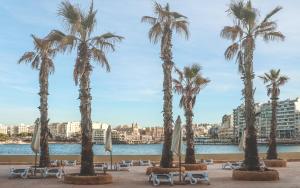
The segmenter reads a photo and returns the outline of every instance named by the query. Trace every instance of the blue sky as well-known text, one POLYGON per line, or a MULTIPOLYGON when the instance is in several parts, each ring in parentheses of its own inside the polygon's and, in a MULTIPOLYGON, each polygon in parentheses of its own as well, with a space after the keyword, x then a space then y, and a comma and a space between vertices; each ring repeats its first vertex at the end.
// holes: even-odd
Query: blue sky
MULTIPOLYGON (((92 120, 116 125, 136 122, 143 126, 162 125, 162 81, 163 77, 161 63, 159 56, 159 45, 154 45, 150 43, 147 37, 149 26, 139 21, 143 15, 152 15, 153 1, 147 0, 95 0, 95 7, 98 11, 97 17, 98 21, 95 34, 100 34, 109 31, 125 37, 124 41, 117 45, 116 53, 109 53, 108 57, 112 68, 111 73, 107 73, 99 66, 95 66, 91 80, 93 101, 92 102, 92 120)), ((194 122, 220 122, 223 114, 232 113, 232 109, 241 104, 241 95, 242 83, 235 63, 225 61, 223 54, 230 42, 220 38, 219 34, 222 27, 232 23, 225 11, 230 1, 213 0, 207 1, 191 0, 180 1, 176 0, 168 0, 172 9, 189 17, 191 37, 188 41, 177 35, 173 37, 173 49, 174 61, 179 68, 196 63, 203 65, 203 75, 209 78, 211 82, 198 96, 195 111, 194 122)), ((6 124, 27 123, 32 123, 39 114, 37 107, 39 103, 38 90, 38 72, 33 70, 27 65, 18 65, 17 61, 24 52, 33 49, 31 34, 43 37, 53 28, 64 30, 61 18, 57 17, 57 10, 60 0, 28 0, 24 1, 14 0, 3 0, 0 6, 0 22, 2 26, 0 33, 0 123, 6 124)), ((292 0, 253 0, 254 6, 260 9, 262 16, 279 4, 285 8, 273 18, 278 21, 279 28, 286 36, 286 41, 265 43, 260 40, 257 44, 255 53, 254 64, 256 75, 260 75, 272 68, 279 68, 290 77, 290 81, 282 90, 281 99, 300 97, 299 81, 300 59, 299 47, 300 39, 300 25, 299 14, 300 2, 292 0)), ((50 77, 49 116, 51 122, 64 121, 80 121, 78 90, 72 79, 75 53, 63 55, 59 55, 54 59, 56 68, 55 74, 50 77)), ((260 80, 255 79, 256 94, 255 98, 257 102, 267 101, 266 90, 260 80)), ((174 116, 183 115, 182 110, 178 108, 179 97, 174 93, 174 116)), ((71 0, 72 3, 79 3, 83 8, 88 9, 89 0, 71 0)), ((163 0, 158 2, 165 3, 168 1, 163 0)))

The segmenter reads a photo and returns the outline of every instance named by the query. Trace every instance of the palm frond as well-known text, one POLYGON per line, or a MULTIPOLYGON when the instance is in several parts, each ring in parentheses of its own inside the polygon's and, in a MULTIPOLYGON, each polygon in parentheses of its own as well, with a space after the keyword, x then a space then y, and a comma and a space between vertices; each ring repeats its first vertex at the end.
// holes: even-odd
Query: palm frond
POLYGON ((241 38, 243 34, 243 32, 240 26, 236 25, 234 26, 225 26, 222 30, 220 34, 221 37, 227 39, 231 40, 233 41, 237 39, 237 37, 240 37, 241 38))
POLYGON ((225 58, 225 59, 230 60, 236 55, 239 49, 239 44, 237 43, 233 43, 233 44, 229 46, 226 50, 224 54, 225 58))
POLYGON ((263 35, 264 42, 265 41, 267 42, 276 40, 280 41, 284 41, 285 37, 281 32, 277 32, 275 31, 273 32, 268 32, 263 35))
POLYGON ((157 18, 149 16, 143 16, 141 20, 141 22, 149 23, 149 24, 153 25, 157 22, 157 18))
POLYGON ((36 56, 35 52, 25 52, 22 56, 18 61, 19 64, 23 62, 26 63, 32 62, 32 61, 35 57, 36 56))
POLYGON ((91 52, 93 60, 99 63, 99 65, 100 63, 102 67, 105 67, 106 71, 109 72, 110 72, 110 66, 106 57, 105 53, 101 50, 94 47, 92 49, 91 47, 91 52))
POLYGON ((188 29, 188 25, 189 23, 185 20, 181 20, 173 22, 172 27, 173 28, 175 28, 176 32, 180 34, 184 34, 182 35, 185 36, 186 39, 188 39, 190 34, 188 29))
POLYGON ((282 9, 282 7, 280 6, 278 6, 271 11, 271 12, 266 15, 262 22, 262 23, 266 22, 274 15, 282 9))
POLYGON ((75 33, 80 31, 82 26, 81 23, 81 12, 79 8, 74 6, 69 2, 67 1, 63 1, 60 5, 58 11, 58 15, 61 16, 66 23, 68 28, 71 33, 71 34, 75 34, 75 33))
POLYGON ((157 24, 153 25, 149 31, 148 36, 151 42, 152 41, 155 45, 159 40, 159 38, 160 40, 163 34, 163 31, 161 26, 160 23, 155 23, 157 24))

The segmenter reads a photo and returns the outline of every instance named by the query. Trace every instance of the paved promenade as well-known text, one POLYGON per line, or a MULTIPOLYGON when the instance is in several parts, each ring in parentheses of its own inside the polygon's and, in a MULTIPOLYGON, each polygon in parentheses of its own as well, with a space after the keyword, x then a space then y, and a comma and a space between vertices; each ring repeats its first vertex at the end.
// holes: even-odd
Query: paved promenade
MULTIPOLYGON (((132 167, 129 172, 112 172, 114 183, 109 185, 86 186, 72 185, 64 184, 56 179, 53 178, 49 179, 8 179, 8 173, 11 166, 7 165, 0 165, 0 188, 79 188, 84 187, 95 188, 93 187, 102 188, 130 188, 153 187, 147 181, 148 178, 145 174, 145 167, 132 167)), ((177 188, 186 187, 184 188, 193 187, 223 188, 292 188, 300 188, 300 162, 289 162, 287 168, 278 168, 280 175, 280 180, 273 182, 260 182, 238 181, 233 181, 231 178, 232 171, 228 170, 221 170, 221 164, 216 164, 209 166, 208 172, 209 174, 211 185, 187 185, 183 186, 175 185, 172 187, 179 187, 177 188)), ((66 167, 66 173, 77 172, 79 171, 79 167, 66 167)), ((168 185, 162 185, 159 187, 171 187, 168 185)), ((20 166, 14 166, 17 167, 22 167, 20 166)))

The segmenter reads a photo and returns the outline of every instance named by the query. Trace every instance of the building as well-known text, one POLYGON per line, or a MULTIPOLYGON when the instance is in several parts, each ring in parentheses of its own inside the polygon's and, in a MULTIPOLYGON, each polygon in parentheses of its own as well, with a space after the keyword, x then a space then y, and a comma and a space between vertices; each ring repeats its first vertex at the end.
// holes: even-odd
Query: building
POLYGON ((8 132, 8 127, 4 125, 0 124, 0 134, 6 134, 7 136, 8 132))
MULTIPOLYGON (((244 109, 244 104, 241 105, 237 107, 237 108, 233 110, 233 125, 235 128, 236 133, 238 138, 240 138, 246 126, 245 120, 244 109)), ((256 117, 255 126, 257 130, 259 127, 260 117, 259 119, 260 108, 260 104, 258 103, 256 103, 255 106, 256 117)), ((259 138, 259 133, 258 136, 259 138)))
MULTIPOLYGON (((279 101, 278 103, 276 115, 277 119, 277 138, 286 139, 294 138, 298 135, 299 131, 299 127, 300 107, 300 99, 298 98, 297 98, 292 100, 288 99, 283 101, 279 101)), ((261 105, 260 120, 260 126, 258 131, 260 132, 260 137, 263 138, 268 138, 270 133, 271 122, 272 116, 272 111, 271 102, 269 102, 261 105)))
MULTIPOLYGON (((295 99, 288 99, 278 102, 277 110, 276 114, 277 120, 277 139, 287 139, 300 138, 300 98, 295 99)), ((257 131, 258 139, 265 140, 269 138, 271 124, 272 112, 271 106, 271 102, 267 102, 269 103, 256 104, 256 127, 257 131)), ((240 105, 240 106, 233 110, 233 121, 234 125, 237 129, 238 135, 240 137, 243 129, 245 128, 244 109, 244 105, 240 105)))
POLYGON ((21 125, 14 126, 12 129, 12 130, 11 134, 15 134, 15 135, 23 133, 33 133, 31 132, 30 131, 29 126, 24 124, 19 124, 21 125))
POLYGON ((92 142, 96 144, 104 144, 105 142, 106 136, 106 132, 108 128, 109 125, 104 123, 93 123, 93 127, 92 142))
POLYGON ((236 130, 234 126, 233 119, 233 115, 225 115, 222 117, 222 121, 221 126, 218 131, 218 137, 221 139, 232 139, 234 141, 235 138, 237 134, 236 135, 236 130))

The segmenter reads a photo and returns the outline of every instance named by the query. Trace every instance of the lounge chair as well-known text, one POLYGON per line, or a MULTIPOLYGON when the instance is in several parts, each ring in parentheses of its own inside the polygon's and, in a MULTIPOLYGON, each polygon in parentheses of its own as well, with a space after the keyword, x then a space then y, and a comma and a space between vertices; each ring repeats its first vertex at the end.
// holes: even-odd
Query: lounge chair
POLYGON ((67 166, 76 166, 77 162, 76 160, 64 160, 64 165, 67 166))
POLYGON ((50 177, 56 177, 60 179, 64 176, 65 173, 64 172, 63 168, 47 168, 43 174, 44 179, 45 178, 50 177))
POLYGON ((131 160, 122 160, 122 162, 120 163, 124 164, 128 164, 129 166, 133 166, 133 161, 131 160))
POLYGON ((94 166, 94 170, 97 171, 103 171, 108 169, 108 164, 106 163, 95 163, 94 166))
POLYGON ((192 184, 197 184, 199 182, 204 182, 208 184, 208 185, 210 184, 208 176, 208 173, 207 172, 199 173, 193 173, 189 172, 185 174, 183 178, 184 181, 189 181, 191 185, 192 184))
POLYGON ((222 164, 222 169, 226 170, 239 169, 241 167, 242 163, 243 162, 229 162, 222 164))
POLYGON ((18 168, 20 169, 11 168, 9 174, 9 178, 13 178, 20 177, 24 179, 27 178, 28 174, 29 168, 18 168))
POLYGON ((159 174, 151 173, 149 176, 149 177, 148 181, 154 185, 155 186, 157 186, 161 184, 162 183, 170 183, 168 184, 173 185, 173 175, 171 174, 159 174))
POLYGON ((140 166, 151 166, 151 164, 150 160, 140 160, 139 162, 140 166))
POLYGON ((203 160, 203 163, 207 164, 205 165, 210 165, 214 164, 213 159, 209 159, 207 160, 203 160))
POLYGON ((58 160, 50 160, 50 163, 51 167, 57 167, 58 165, 58 160))
POLYGON ((117 164, 116 169, 116 170, 123 171, 129 171, 129 169, 130 165, 125 163, 126 164, 120 163, 122 164, 117 164))

